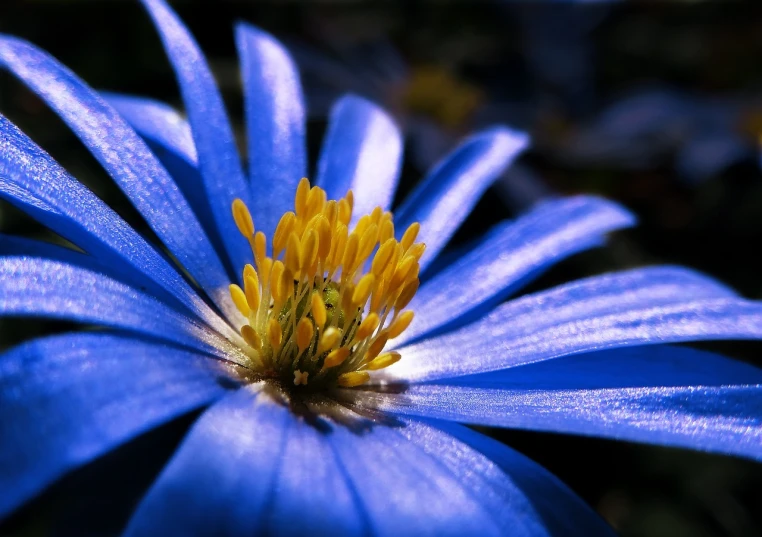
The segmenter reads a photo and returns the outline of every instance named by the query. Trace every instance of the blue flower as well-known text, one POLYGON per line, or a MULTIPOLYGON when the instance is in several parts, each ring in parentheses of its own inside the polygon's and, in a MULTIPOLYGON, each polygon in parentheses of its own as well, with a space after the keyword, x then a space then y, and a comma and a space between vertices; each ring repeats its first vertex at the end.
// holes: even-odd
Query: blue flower
MULTIPOLYGON (((377 534, 610 535, 608 527, 553 476, 513 450, 458 423, 567 432, 762 458, 760 370, 719 356, 668 343, 706 339, 755 339, 762 336, 762 305, 741 298, 707 277, 678 267, 653 267, 593 277, 503 303, 504 299, 559 259, 601 243, 606 232, 633 224, 631 215, 613 203, 585 196, 545 202, 517 220, 499 225, 436 272, 432 262, 489 184, 526 144, 524 135, 497 127, 469 138, 435 168, 395 212, 396 237, 408 256, 420 222, 414 261, 423 282, 409 306, 417 315, 383 356, 369 348, 354 367, 314 385, 329 357, 315 350, 330 315, 343 315, 343 333, 356 338, 374 305, 373 293, 389 274, 370 266, 378 277, 345 289, 349 303, 322 286, 310 306, 310 321, 289 334, 280 321, 308 310, 283 276, 271 302, 282 308, 258 308, 272 328, 260 331, 251 280, 273 261, 252 226, 269 238, 282 224, 296 194, 296 219, 328 205, 322 195, 339 200, 337 222, 346 221, 353 190, 355 215, 367 214, 381 236, 395 185, 403 144, 393 122, 373 104, 349 95, 337 105, 316 171, 317 189, 307 190, 302 97, 297 72, 279 43, 258 29, 239 24, 236 36, 243 67, 250 169, 246 179, 216 86, 196 43, 162 0, 144 0, 175 68, 188 115, 188 123, 168 107, 143 99, 99 95, 45 53, 18 39, 0 36, 0 63, 47 102, 77 134, 131 200, 172 257, 151 245, 6 119, 0 116, 0 195, 86 252, 5 236, 0 259, 0 310, 3 315, 44 316, 103 326, 105 330, 62 334, 25 343, 0 356, 0 518, 8 515, 61 476, 176 416, 207 406, 133 514, 126 535, 377 534), (276 349, 294 342, 293 364, 276 349)), ((301 237, 289 233, 282 265, 302 284, 318 258, 322 212, 301 237)), ((403 281, 417 287, 418 278, 405 272, 403 281)))

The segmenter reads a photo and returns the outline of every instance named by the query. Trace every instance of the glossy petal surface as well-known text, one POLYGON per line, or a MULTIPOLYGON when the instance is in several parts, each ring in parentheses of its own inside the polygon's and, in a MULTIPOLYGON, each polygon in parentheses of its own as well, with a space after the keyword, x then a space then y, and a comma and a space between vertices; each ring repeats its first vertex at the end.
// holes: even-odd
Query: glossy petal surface
POLYGON ((599 244, 605 232, 634 224, 634 217, 620 206, 599 198, 581 196, 545 202, 516 221, 502 226, 490 234, 489 238, 457 259, 422 285, 409 307, 416 312, 416 320, 398 341, 403 342, 434 331, 441 332, 466 323, 492 308, 523 284, 562 258, 599 244), (450 293, 450 289, 457 289, 457 293, 450 293))
POLYGON ((238 270, 246 263, 250 261, 251 255, 247 242, 240 237, 231 215, 231 205, 234 199, 240 198, 251 208, 250 188, 244 177, 238 152, 221 96, 207 63, 196 42, 182 22, 163 0, 142 0, 154 22, 176 75, 184 103, 198 156, 198 167, 202 177, 210 208, 230 260, 230 265, 238 270))
POLYGON ((712 279, 680 267, 653 267, 597 276, 517 299, 502 305, 483 319, 453 332, 398 349, 405 358, 387 370, 390 376, 407 381, 429 380, 486 372, 593 350, 635 345, 716 339, 754 339, 762 336, 762 305, 735 297, 733 292, 712 279))
POLYGON ((400 429, 401 434, 436 458, 452 472, 463 486, 471 490, 498 523, 502 534, 518 537, 563 535, 584 537, 603 536, 613 536, 614 532, 591 508, 545 469, 505 445, 479 433, 453 423, 432 421, 422 422, 403 420, 406 426, 400 429))
POLYGON ((399 349, 405 359, 388 368, 389 375, 408 381, 444 378, 497 370, 572 354, 617 347, 696 340, 759 338, 762 334, 762 305, 735 297, 732 291, 711 279, 686 269, 665 267, 654 267, 604 275, 575 282, 506 303, 481 320, 456 331, 399 349))
POLYGON ((186 201, 180 193, 171 177, 132 128, 93 90, 48 54, 19 39, 0 35, 0 65, 10 71, 43 99, 71 128, 108 172, 146 220, 157 235, 201 286, 205 288, 218 306, 235 318, 231 302, 225 291, 229 282, 224 267, 186 201))
POLYGON ((403 143, 401 134, 391 118, 381 109, 369 101, 353 95, 348 95, 341 98, 333 107, 317 170, 317 184, 326 190, 329 199, 340 199, 351 189, 354 195, 353 221, 370 212, 377 206, 390 210, 401 164, 403 143))
POLYGON ((466 140, 432 170, 398 208, 395 214, 396 231, 399 237, 412 222, 420 222, 422 228, 418 240, 428 246, 421 260, 421 272, 442 249, 488 187, 528 144, 528 137, 524 134, 501 128, 497 128, 476 135, 466 140))
POLYGON ((124 278, 150 290, 159 296, 171 295, 179 303, 222 332, 230 329, 206 304, 167 261, 120 217, 86 188, 72 178, 51 158, 11 123, 0 115, 0 196, 109 266, 124 278))
POLYGON ((551 389, 481 388, 462 385, 424 384, 412 386, 402 394, 363 394, 363 404, 386 411, 476 424, 593 436, 668 446, 692 448, 762 460, 762 385, 650 387, 597 389, 551 389))
MULTIPOLYGON (((190 126, 185 118, 175 109, 163 102, 142 97, 120 94, 101 92, 102 96, 115 108, 145 141, 173 178, 199 220, 216 251, 224 251, 224 246, 214 219, 198 165, 198 158, 190 126)), ((232 280, 236 271, 232 266, 228 266, 232 280)))
POLYGON ((256 226, 270 238, 281 215, 292 208, 296 186, 301 178, 307 175, 304 106, 301 85, 298 72, 289 55, 280 43, 268 34, 252 26, 241 23, 236 26, 236 41, 239 53, 245 96, 245 109, 249 154, 249 166, 252 191, 252 210, 256 226))
POLYGON ((178 349, 107 334, 76 333, 36 340, 17 347, 0 356, 0 488, 0 519, 67 472, 86 463, 138 434, 209 402, 223 392, 215 379, 210 360, 178 349))
MULTIPOLYGON (((302 535, 308 528, 310 534, 438 535, 499 535, 497 515, 488 512, 489 502, 482 502, 468 485, 464 486, 453 471, 395 429, 401 424, 372 423, 327 401, 316 404, 332 418, 300 418, 273 400, 264 389, 257 394, 242 391, 217 404, 201 418, 139 508, 126 534, 132 536, 158 533, 169 535, 250 535, 255 534, 302 535)), ((506 476, 495 475, 490 486, 497 489, 506 486, 506 476)))
POLYGON ((266 394, 257 392, 263 386, 252 386, 227 397, 209 410, 201 417, 141 504, 125 535, 256 535, 260 534, 313 535, 360 534, 365 523, 331 445, 323 432, 292 414, 289 408, 276 403, 266 394))
POLYGON ((238 354, 230 343, 208 328, 168 308, 159 301, 117 281, 108 278, 99 273, 75 266, 34 257, 1 257, 0 262, 0 315, 41 316, 102 325, 138 332, 207 352, 238 354))

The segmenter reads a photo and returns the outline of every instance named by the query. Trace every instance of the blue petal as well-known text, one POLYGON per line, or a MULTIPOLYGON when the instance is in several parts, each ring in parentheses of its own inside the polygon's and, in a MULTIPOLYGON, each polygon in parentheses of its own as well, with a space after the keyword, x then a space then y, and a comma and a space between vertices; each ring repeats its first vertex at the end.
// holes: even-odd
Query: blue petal
MULTIPOLYGON (((200 222, 216 251, 224 251, 224 246, 214 219, 198 168, 198 158, 190 126, 184 117, 175 109, 163 102, 147 98, 106 92, 100 92, 103 97, 135 130, 145 141, 156 156, 172 176, 200 222)), ((232 280, 237 277, 238 269, 227 265, 232 280)))
POLYGON ((241 355, 239 350, 214 331, 203 325, 170 309, 155 299, 119 282, 87 269, 54 261, 31 257, 0 257, 0 316, 16 315, 52 317, 119 328, 149 335, 233 360, 241 355))
POLYGON ((583 280, 508 302, 483 319, 451 333, 400 349, 405 358, 387 370, 393 376, 407 380, 431 380, 497 370, 572 354, 625 346, 684 341, 731 339, 754 339, 762 337, 762 304, 736 298, 733 293, 713 280, 686 269, 667 267, 656 267, 609 274, 583 280))
POLYGON ((4 117, 0 116, 0 196, 92 255, 124 279, 135 282, 161 298, 170 294, 181 304, 221 332, 231 331, 227 325, 203 300, 162 256, 112 210, 87 189, 68 175, 58 164, 4 117))
POLYGON ((145 139, 156 144, 175 155, 191 167, 198 167, 198 157, 190 125, 186 119, 175 109, 169 105, 160 101, 143 97, 100 91, 101 96, 145 139))
POLYGON ((298 71, 288 53, 280 43, 270 35, 252 26, 241 23, 236 26, 236 41, 239 53, 245 94, 245 109, 249 154, 249 165, 253 196, 253 212, 257 226, 271 237, 281 215, 292 208, 294 194, 299 180, 307 174, 304 105, 298 71))
POLYGON ((469 488, 499 523, 502 534, 514 537, 529 536, 577 536, 582 537, 605 536, 613 537, 614 533, 596 513, 554 476, 542 467, 503 444, 483 435, 453 423, 430 421, 422 422, 401 420, 407 425, 399 431, 413 443, 417 444, 448 467, 463 486, 469 488))
POLYGON ((222 394, 222 389, 215 380, 213 361, 178 349, 107 334, 76 333, 36 340, 17 347, 0 356, 0 469, 0 520, 67 472, 90 461, 133 437, 175 417, 199 407, 222 394))
MULTIPOLYGON (((43 258, 47 260, 59 262, 67 265, 71 265, 104 275, 136 288, 140 288, 140 279, 131 278, 132 273, 121 271, 87 254, 59 245, 21 237, 0 234, 0 257, 26 257, 43 258)), ((164 302, 173 300, 172 296, 167 294, 163 289, 158 289, 159 296, 164 302)))
POLYGON ((251 254, 247 241, 240 236, 231 214, 231 205, 234 199, 240 198, 251 208, 250 188, 244 177, 234 137, 225 111, 223 102, 211 72, 201 51, 185 26, 163 0, 142 0, 154 22, 176 75, 191 128, 198 156, 198 167, 203 180, 209 204, 221 238, 225 245, 231 265, 239 270, 250 260, 251 254))
POLYGON ((0 35, 0 66, 7 68, 58 113, 105 168, 143 216, 157 235, 193 277, 209 294, 216 304, 233 318, 235 313, 227 292, 228 278, 220 259, 212 248, 198 221, 172 179, 132 128, 94 91, 49 55, 22 40, 0 35))
POLYGON ((397 232, 400 236, 411 223, 420 221, 421 229, 418 240, 428 245, 421 263, 422 271, 442 249, 488 187, 528 144, 528 138, 525 134, 502 128, 495 128, 469 138, 434 168, 404 201, 396 212, 397 232))
POLYGON ((438 381, 449 384, 461 384, 474 387, 485 387, 535 389, 601 389, 608 388, 689 386, 694 385, 715 386, 737 384, 762 383, 762 370, 749 364, 712 353, 687 347, 668 345, 652 345, 604 350, 565 357, 557 360, 543 361, 503 370, 438 381))
POLYGON ((328 401, 314 403, 326 417, 296 415, 279 395, 261 387, 256 395, 242 390, 215 405, 196 424, 172 460, 142 502, 128 528, 127 535, 305 535, 485 535, 498 534, 492 515, 445 465, 387 425, 368 421, 328 401))
MULTIPOLYGON (((543 388, 492 385, 483 381, 434 384, 415 384, 400 393, 374 393, 350 394, 345 397, 355 397, 358 404, 383 411, 484 425, 586 435, 678 447, 683 447, 754 458, 762 461, 762 384, 722 385, 722 381, 713 379, 705 385, 660 386, 652 376, 651 386, 596 388, 592 389, 555 387, 543 388)), ((758 382, 762 375, 755 370, 747 382, 758 382)), ((614 385, 628 381, 613 374, 610 383, 614 385)), ((676 374, 666 381, 672 385, 679 382, 676 374)), ((685 381, 692 381, 693 372, 688 372, 685 381)))
POLYGON ((202 535, 354 535, 363 533, 364 522, 340 465, 325 434, 311 424, 293 415, 288 407, 274 401, 263 386, 251 386, 228 396, 205 413, 194 426, 175 455, 141 503, 127 529, 126 536, 147 535, 185 536, 202 535))
POLYGON ((353 95, 346 95, 335 104, 331 112, 330 122, 318 165, 317 184, 326 190, 329 199, 341 199, 351 188, 354 195, 354 206, 353 217, 355 221, 364 214, 369 214, 377 205, 386 210, 390 209, 397 183, 402 155, 402 137, 392 119, 381 109, 369 101, 353 95))
POLYGON ((479 317, 554 263, 567 256, 599 244, 603 233, 634 224, 634 217, 620 206, 599 198, 580 196, 543 203, 513 223, 499 227, 488 239, 460 257, 423 285, 409 306, 416 312, 416 319, 399 341, 409 341, 432 331, 443 332, 467 323, 479 317), (443 291, 447 289, 458 289, 457 294, 443 291))

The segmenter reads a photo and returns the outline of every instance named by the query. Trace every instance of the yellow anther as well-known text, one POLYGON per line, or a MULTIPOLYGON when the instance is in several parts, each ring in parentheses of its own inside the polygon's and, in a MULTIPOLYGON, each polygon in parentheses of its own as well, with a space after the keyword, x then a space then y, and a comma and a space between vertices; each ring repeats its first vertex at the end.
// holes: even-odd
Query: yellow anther
POLYGON ((267 335, 268 341, 271 347, 275 350, 279 348, 282 341, 282 329, 276 318, 271 318, 268 323, 267 330, 267 335))
POLYGON ((383 273, 394 252, 397 243, 395 239, 391 238, 382 244, 375 254, 371 267, 371 271, 375 276, 380 277, 383 273))
POLYGON ((355 305, 352 300, 352 296, 354 292, 354 286, 347 282, 344 286, 344 293, 341 299, 341 306, 344 312, 349 313, 356 311, 359 308, 355 305))
POLYGON ((345 361, 348 357, 350 353, 350 349, 346 347, 341 347, 332 351, 327 355, 323 365, 322 370, 325 370, 339 365, 345 361))
POLYGON ((359 265, 365 261, 372 252, 376 244, 378 236, 378 226, 375 224, 371 224, 361 237, 358 247, 358 251, 356 263, 359 265))
POLYGON ((379 232, 379 241, 383 243, 384 242, 394 237, 394 223, 390 220, 383 220, 380 225, 379 232))
POLYGON ((322 214, 318 216, 315 226, 315 229, 318 235, 318 258, 324 262, 328 257, 332 248, 331 226, 328 219, 322 214))
POLYGON ((255 230, 250 212, 239 198, 232 203, 233 218, 240 232, 248 238, 256 262, 243 267, 243 285, 230 285, 231 299, 249 322, 239 329, 252 359, 251 367, 264 377, 274 376, 285 382, 292 373, 295 386, 307 385, 309 376, 318 387, 333 383, 346 387, 358 386, 370 380, 369 372, 387 367, 401 359, 398 352, 382 352, 388 340, 399 336, 413 321, 413 312, 401 310, 409 304, 419 285, 418 277, 424 245, 415 242, 421 228, 416 222, 406 230, 400 241, 396 240, 392 213, 376 206, 368 215, 359 215, 354 229, 349 229, 355 199, 351 190, 340 200, 327 200, 326 191, 303 178, 296 187, 293 210, 282 215, 272 236, 272 257, 267 257, 268 246, 264 232, 255 230), (336 372, 325 376, 326 369, 336 372))
POLYGON ((341 264, 345 250, 348 238, 348 228, 343 224, 338 224, 334 231, 334 235, 332 239, 331 247, 331 251, 329 254, 329 261, 328 263, 332 270, 336 268, 341 264))
POLYGON ((414 312, 409 310, 400 314, 388 328, 389 335, 389 339, 393 339, 397 337, 408 328, 414 317, 414 312))
POLYGON ((262 262, 266 256, 266 238, 263 232, 259 231, 254 235, 254 250, 255 260, 258 268, 262 271, 262 262))
POLYGON ((402 253, 402 246, 397 242, 392 252, 391 258, 387 264, 383 274, 384 279, 388 282, 391 281, 401 257, 402 253))
POLYGON ((294 296, 295 284, 295 277, 293 273, 289 268, 285 268, 282 273, 280 278, 280 282, 279 286, 283 294, 283 298, 284 302, 290 298, 294 296))
POLYGON ((363 215, 358 221, 353 231, 359 236, 362 237, 364 233, 372 223, 370 215, 363 215))
POLYGON ((294 385, 307 385, 308 383, 309 372, 303 372, 299 370, 294 370, 294 385))
POLYGON ((232 202, 232 212, 235 223, 240 233, 245 237, 250 238, 254 233, 254 224, 250 213, 244 202, 241 199, 237 198, 232 202))
POLYGON ((343 270, 346 277, 350 276, 357 257, 359 244, 359 236, 353 232, 349 234, 344 251, 342 261, 343 270))
POLYGON ((338 205, 337 201, 333 200, 326 201, 326 206, 324 207, 323 212, 330 225, 330 229, 333 229, 336 225, 338 217, 338 205))
POLYGON ((262 342, 260 337, 254 329, 250 325, 246 324, 241 327, 241 334, 247 344, 255 350, 258 351, 261 349, 262 342))
POLYGON ((376 339, 373 342, 368 349, 367 354, 364 360, 370 360, 374 358, 379 355, 388 341, 388 332, 384 330, 380 332, 376 339))
POLYGON ((324 332, 321 338, 315 358, 320 355, 332 348, 339 340, 341 336, 341 331, 334 327, 328 327, 324 332))
POLYGON ((411 281, 407 282, 401 293, 395 302, 395 310, 400 311, 406 307, 410 302, 417 291, 419 286, 420 281, 416 278, 411 281))
POLYGON ((302 178, 298 184, 295 196, 295 211, 296 215, 301 216, 305 214, 307 204, 307 200, 310 190, 310 186, 308 178, 302 178))
MULTIPOLYGON (((272 265, 269 281, 270 288, 270 292, 273 297, 278 303, 278 299, 276 298, 277 288, 280 282, 282 274, 285 269, 283 262, 279 260, 275 260, 272 265)), ((263 279, 263 289, 265 286, 264 277, 263 279)))
POLYGON ((401 356, 398 352, 388 352, 380 355, 372 360, 365 365, 366 369, 371 370, 377 370, 385 368, 390 366, 400 360, 401 356))
POLYGON ((352 294, 352 303, 359 307, 363 306, 369 297, 375 283, 375 277, 371 274, 365 274, 358 283, 352 294))
POLYGON ((261 301, 259 282, 255 272, 253 276, 246 276, 244 282, 244 288, 246 300, 250 308, 255 311, 258 310, 261 301))
POLYGON ((416 243, 411 246, 407 251, 408 255, 412 255, 418 262, 420 260, 425 250, 425 243, 416 243))
POLYGON ((307 203, 305 213, 305 219, 309 219, 323 210, 326 202, 326 193, 321 187, 313 187, 308 194, 307 203))
POLYGON ((269 289, 268 288, 271 277, 271 273, 273 266, 273 261, 271 257, 267 257, 262 261, 259 272, 261 286, 263 290, 269 289))
POLYGON ((238 310, 243 316, 248 318, 250 314, 250 308, 247 302, 246 296, 243 290, 239 286, 235 284, 231 284, 229 287, 230 294, 233 301, 235 305, 238 310))
POLYGON ((377 279, 374 289, 371 295, 370 311, 378 313, 384 305, 386 299, 388 298, 386 294, 387 284, 386 279, 377 279))
POLYGON ((338 221, 347 226, 348 226, 351 219, 352 209, 351 205, 346 198, 344 198, 338 201, 338 221))
POLYGON ((296 329, 296 341, 299 352, 302 353, 311 343, 314 332, 314 327, 311 320, 305 316, 298 322, 296 329))
POLYGON ((273 238, 273 255, 276 259, 286 247, 289 236, 294 231, 296 222, 296 215, 292 212, 286 212, 281 218, 276 228, 273 238))
POLYGON ((319 293, 316 292, 311 295, 311 312, 317 328, 321 329, 324 327, 327 320, 327 313, 325 304, 319 293))
POLYGON ((372 210, 370 217, 371 222, 378 225, 380 223, 382 215, 383 215, 383 210, 379 205, 372 210))
POLYGON ((313 229, 308 230, 301 246, 299 262, 300 268, 305 269, 311 267, 317 258, 318 254, 318 237, 317 232, 313 229))
POLYGON ((364 384, 370 380, 370 376, 367 372, 363 371, 356 372, 351 372, 343 374, 338 377, 337 381, 340 386, 349 388, 350 387, 355 387, 364 384))
POLYGON ((291 270, 294 274, 298 274, 301 267, 300 264, 302 257, 302 246, 298 236, 295 232, 292 232, 289 237, 284 260, 284 265, 291 270))
POLYGON ((403 250, 406 251, 412 246, 415 241, 420 230, 420 225, 418 222, 414 222, 407 228, 400 242, 403 246, 403 250))
POLYGON ((355 341, 361 341, 367 338, 376 330, 380 323, 380 317, 375 313, 370 313, 361 323, 355 335, 355 341))

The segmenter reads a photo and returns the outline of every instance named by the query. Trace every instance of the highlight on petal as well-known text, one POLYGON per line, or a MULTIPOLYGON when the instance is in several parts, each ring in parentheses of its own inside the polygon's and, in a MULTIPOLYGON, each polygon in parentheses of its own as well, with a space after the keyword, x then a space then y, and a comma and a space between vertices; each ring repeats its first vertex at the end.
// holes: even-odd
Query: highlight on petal
POLYGON ((36 145, 14 125, 0 115, 0 196, 73 243, 89 253, 126 281, 131 281, 174 306, 180 304, 222 333, 231 336, 232 330, 204 301, 167 260, 148 243, 121 218, 90 191, 66 173, 51 157, 36 145))
POLYGON ((14 348, 0 356, 0 469, 0 520, 64 474, 88 462, 136 436, 171 419, 204 405, 224 393, 214 377, 220 374, 209 359, 172 347, 110 334, 73 333, 35 340, 14 348))
POLYGON ((216 251, 224 251, 224 246, 212 213, 198 166, 198 157, 190 126, 187 121, 177 110, 163 102, 143 97, 106 92, 101 92, 101 96, 119 113, 146 142, 150 148, 174 179, 186 200, 199 220, 216 251))
POLYGON ((307 173, 304 100, 298 71, 287 51, 280 42, 265 32, 247 24, 239 23, 236 27, 236 42, 239 53, 244 90, 248 145, 249 171, 252 190, 252 204, 248 204, 252 209, 259 227, 268 236, 272 236, 281 215, 289 210, 298 183, 307 173))
MULTIPOLYGON (((259 384, 240 391, 217 403, 200 418, 137 509, 125 535, 202 535, 206 534, 245 535, 275 533, 329 535, 421 535, 502 535, 512 518, 518 535, 547 535, 544 509, 536 512, 507 473, 478 452, 427 425, 366 419, 328 400, 311 402, 304 417, 293 414, 277 393, 259 384), (473 469, 476 465, 485 472, 475 476, 473 469), (318 407, 322 418, 308 413, 318 407), (440 450, 447 453, 447 460, 440 460, 440 450), (493 508, 501 503, 499 513, 493 508)), ((565 507, 564 489, 541 474, 531 485, 554 492, 554 497, 565 507)), ((590 515, 589 510, 582 510, 580 520, 590 515)), ((502 460, 498 464, 507 467, 509 463, 502 460)))
POLYGON ((422 271, 441 250, 470 212, 484 192, 506 167, 527 147, 529 140, 526 134, 504 128, 495 128, 470 137, 428 173, 419 186, 408 196, 397 210, 395 219, 398 233, 402 233, 412 222, 421 222, 421 232, 419 240, 428 246, 420 264, 422 271))
POLYGON ((171 460, 138 507, 126 531, 125 536, 157 535, 178 536, 209 535, 263 535, 267 534, 352 535, 367 533, 367 521, 324 430, 294 415, 288 407, 274 400, 264 385, 253 385, 228 396, 209 409, 195 424, 171 460))
POLYGON ((240 241, 230 215, 230 206, 234 199, 241 199, 250 206, 251 200, 250 189, 245 179, 234 137, 217 85, 202 53, 189 31, 164 0, 142 0, 155 25, 176 75, 198 155, 198 167, 202 177, 212 214, 229 257, 232 271, 250 261, 250 252, 245 242, 240 241))
POLYGON ((557 357, 608 348, 686 341, 732 339, 755 339, 762 336, 762 304, 736 298, 733 292, 715 281, 692 271, 675 267, 653 267, 597 276, 517 299, 500 306, 485 318, 448 334, 398 349, 405 359, 390 367, 387 373, 395 378, 412 381, 452 377, 498 370, 557 357))
POLYGON ((450 420, 474 424, 574 434, 702 450, 762 460, 762 384, 727 385, 659 386, 589 389, 554 389, 486 388, 457 384, 415 384, 402 394, 364 393, 360 404, 388 412, 450 420))
POLYGON ((232 360, 241 353, 235 346, 206 326, 180 314, 153 298, 101 274, 75 266, 34 257, 0 257, 0 315, 42 316, 96 324, 128 330, 176 343, 202 352, 215 354, 224 359, 232 360))
POLYGON ((416 312, 416 319, 397 344, 409 341, 433 331, 442 332, 473 320, 493 307, 552 264, 567 256, 600 244, 604 233, 634 224, 634 216, 617 204, 596 197, 576 196, 542 203, 516 221, 499 227, 486 240, 450 263, 447 267, 425 282, 409 306, 416 312), (457 293, 449 293, 447 289, 457 289, 457 293))
POLYGON ((456 424, 430 420, 423 421, 401 419, 405 426, 399 429, 400 433, 413 443, 418 445, 448 468, 464 487, 473 491, 499 524, 502 535, 519 536, 577 536, 582 537, 605 536, 613 537, 614 532, 593 510, 547 470, 505 445, 486 436, 456 424))
POLYGON ((235 313, 225 291, 229 279, 224 267, 190 208, 170 176, 136 133, 98 94, 48 54, 22 40, 0 35, 0 67, 7 69, 38 95, 64 120, 111 176, 162 241, 191 275, 207 292, 220 309, 235 319, 235 313))
POLYGON ((401 133, 390 117, 379 107, 363 98, 353 95, 345 95, 332 107, 330 121, 318 164, 316 184, 326 190, 329 199, 340 199, 351 189, 354 195, 354 220, 365 214, 369 214, 378 205, 384 210, 390 209, 396 187, 402 158, 403 144, 401 133))

